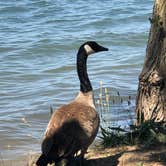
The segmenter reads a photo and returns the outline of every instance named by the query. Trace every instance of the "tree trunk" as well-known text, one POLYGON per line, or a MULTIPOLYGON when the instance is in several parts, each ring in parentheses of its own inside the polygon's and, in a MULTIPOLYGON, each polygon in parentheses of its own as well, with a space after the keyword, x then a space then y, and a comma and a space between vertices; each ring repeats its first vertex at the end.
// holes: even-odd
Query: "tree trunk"
POLYGON ((136 105, 136 124, 140 124, 145 121, 149 120, 153 120, 157 122, 166 122, 166 0, 155 0, 154 5, 152 18, 149 18, 151 25, 149 36, 148 44, 147 45, 146 56, 144 64, 143 69, 139 77, 139 85, 137 94, 136 105))

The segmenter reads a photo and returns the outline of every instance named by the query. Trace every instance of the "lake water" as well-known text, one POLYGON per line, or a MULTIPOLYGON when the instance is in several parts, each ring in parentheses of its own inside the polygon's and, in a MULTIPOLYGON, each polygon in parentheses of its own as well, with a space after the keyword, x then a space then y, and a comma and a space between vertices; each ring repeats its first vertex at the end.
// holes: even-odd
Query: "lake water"
MULTIPOLYGON (((92 82, 93 88, 96 93, 99 89, 99 82, 103 81, 103 87, 108 87, 115 88, 124 96, 136 94, 138 82, 138 77, 143 65, 147 40, 150 26, 148 19, 152 12, 153 0, 86 0, 88 1, 80 0, 76 1, 72 0, 9 0, 1 0, 0 3, 0 154, 0 166, 7 160, 11 162, 13 166, 17 166, 21 165, 17 160, 28 155, 29 152, 40 152, 40 142, 49 118, 50 104, 55 108, 70 101, 74 98, 79 90, 79 83, 76 72, 75 61, 77 50, 82 43, 88 40, 94 40, 107 47, 111 50, 110 51, 96 54, 88 59, 88 66, 89 76, 92 82), (12 161, 16 160, 17 164, 12 161)), ((119 113, 117 116, 124 120, 125 113, 119 113)), ((97 93, 94 98, 98 98, 97 93)))

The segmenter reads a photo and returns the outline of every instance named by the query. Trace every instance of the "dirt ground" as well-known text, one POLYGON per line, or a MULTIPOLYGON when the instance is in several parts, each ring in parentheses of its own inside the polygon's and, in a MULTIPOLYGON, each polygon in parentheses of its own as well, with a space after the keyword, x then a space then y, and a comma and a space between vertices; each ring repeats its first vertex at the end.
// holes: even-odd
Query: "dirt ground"
POLYGON ((92 164, 90 165, 99 166, 166 166, 166 145, 157 145, 147 149, 136 146, 126 146, 114 148, 98 149, 99 150, 91 149, 89 152, 86 156, 86 159, 87 157, 89 163, 91 162, 92 164))
MULTIPOLYGON (((88 152, 85 157, 87 159, 84 161, 84 165, 87 166, 166 166, 166 145, 156 145, 148 149, 136 146, 123 146, 115 148, 105 148, 107 149, 99 148, 91 148, 88 152)), ((35 156, 34 158, 30 160, 27 166, 35 166, 35 164, 34 164, 37 157, 35 156)), ((71 166, 79 166, 79 164, 77 163, 72 163, 71 166)))

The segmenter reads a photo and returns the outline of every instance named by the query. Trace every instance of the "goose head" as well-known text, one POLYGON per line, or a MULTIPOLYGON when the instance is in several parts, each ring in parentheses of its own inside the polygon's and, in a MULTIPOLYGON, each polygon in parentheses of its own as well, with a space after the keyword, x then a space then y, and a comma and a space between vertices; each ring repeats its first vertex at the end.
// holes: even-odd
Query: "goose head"
POLYGON ((80 47, 79 51, 85 51, 87 55, 88 55, 99 52, 104 51, 108 51, 108 48, 102 46, 97 43, 98 42, 93 41, 89 41, 85 43, 80 47))

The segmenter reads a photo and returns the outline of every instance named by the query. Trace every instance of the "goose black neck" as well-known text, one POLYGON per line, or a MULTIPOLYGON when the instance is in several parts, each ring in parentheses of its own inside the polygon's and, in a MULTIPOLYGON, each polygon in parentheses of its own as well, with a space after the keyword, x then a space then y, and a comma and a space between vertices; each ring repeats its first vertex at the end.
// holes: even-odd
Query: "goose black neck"
POLYGON ((84 93, 86 93, 93 90, 92 89, 91 83, 88 76, 87 69, 87 58, 88 56, 84 49, 80 49, 78 52, 77 57, 77 71, 80 82, 80 91, 84 93))

